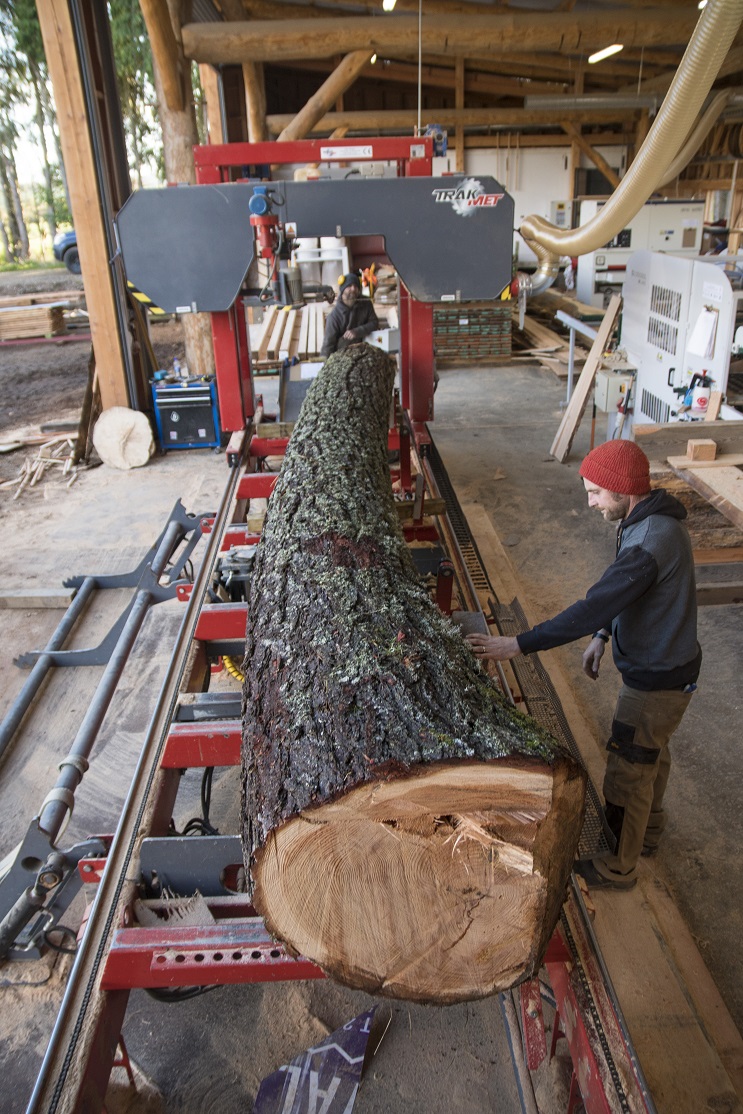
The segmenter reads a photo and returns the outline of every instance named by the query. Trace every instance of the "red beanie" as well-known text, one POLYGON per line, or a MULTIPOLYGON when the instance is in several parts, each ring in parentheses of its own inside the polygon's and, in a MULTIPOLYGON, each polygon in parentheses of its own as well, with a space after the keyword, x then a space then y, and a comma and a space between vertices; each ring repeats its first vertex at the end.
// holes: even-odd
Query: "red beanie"
POLYGON ((582 461, 579 472, 581 476, 599 487, 618 494, 633 495, 645 495, 650 491, 649 472, 649 461, 644 452, 632 441, 619 439, 608 441, 594 448, 582 461))

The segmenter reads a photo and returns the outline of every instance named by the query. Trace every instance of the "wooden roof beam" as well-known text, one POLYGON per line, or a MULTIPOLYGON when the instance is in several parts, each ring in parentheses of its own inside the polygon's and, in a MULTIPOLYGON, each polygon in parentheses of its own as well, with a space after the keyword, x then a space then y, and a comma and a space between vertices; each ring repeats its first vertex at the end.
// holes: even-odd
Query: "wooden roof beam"
POLYGON ((571 121, 561 121, 561 125, 566 134, 596 166, 615 189, 619 186, 620 180, 613 169, 607 162, 594 148, 571 121))
MULTIPOLYGON (((540 133, 518 132, 518 149, 533 148, 566 148, 571 144, 563 133, 540 133)), ((508 133, 499 132, 494 134, 465 134, 465 148, 507 150, 508 133)), ((604 131, 590 134, 590 141, 603 146, 625 146, 632 141, 633 134, 626 131, 617 132, 604 131)), ((511 150, 515 149, 511 143, 511 150)))
MULTIPOLYGON (((500 96, 523 97, 530 94, 561 94, 566 92, 567 83, 543 82, 536 89, 533 83, 524 83, 513 77, 500 77, 487 73, 473 72, 468 68, 465 73, 465 92, 500 96)), ((378 59, 374 66, 369 62, 358 76, 379 81, 418 85, 418 63, 383 61, 378 59)), ((426 64, 421 67, 422 86, 428 87, 455 89, 455 67, 426 64)), ((328 63, 316 59, 301 64, 280 62, 272 64, 272 68, 311 72, 329 73, 328 63)))
MULTIPOLYGON (((462 55, 520 53, 557 49, 559 53, 582 52, 619 40, 628 46, 662 46, 670 43, 687 44, 697 22, 694 13, 659 13, 650 9, 631 16, 615 12, 570 14, 554 13, 520 13, 506 12, 496 15, 470 15, 466 20, 456 16, 423 16, 423 40, 427 50, 450 56, 462 55)), ((418 49, 418 18, 402 14, 395 18, 342 17, 320 21, 306 18, 277 23, 269 20, 245 22, 189 24, 182 27, 185 55, 195 61, 216 64, 326 57, 367 48, 380 54, 390 50, 416 53, 418 49)))
POLYGON ((343 92, 351 86, 367 65, 372 55, 369 50, 361 50, 348 54, 287 126, 278 134, 278 142, 303 139, 325 115, 343 92))
MULTIPOLYGON (((561 126, 561 115, 559 111, 490 108, 461 110, 438 108, 422 108, 422 123, 436 123, 451 129, 458 125, 484 127, 510 127, 515 128, 561 126)), ((328 132, 339 126, 347 127, 351 133, 398 130, 411 133, 417 122, 417 110, 403 110, 343 112, 329 112, 312 128, 312 132, 328 132)), ((607 124, 615 121, 626 126, 638 114, 636 109, 595 109, 571 112, 571 121, 577 124, 607 124)), ((291 113, 267 116, 267 126, 270 133, 278 135, 295 119, 291 113)))

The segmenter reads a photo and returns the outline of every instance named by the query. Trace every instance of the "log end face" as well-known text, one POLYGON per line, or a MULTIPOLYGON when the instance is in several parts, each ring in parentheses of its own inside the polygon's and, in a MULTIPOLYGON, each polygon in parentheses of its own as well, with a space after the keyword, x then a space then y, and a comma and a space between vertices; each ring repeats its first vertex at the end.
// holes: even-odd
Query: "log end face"
POLYGON ((254 902, 271 932, 344 984, 382 996, 442 1004, 478 999, 516 984, 536 971, 560 910, 580 830, 583 783, 568 761, 555 768, 539 762, 499 760, 486 763, 442 763, 413 771, 406 777, 368 783, 326 805, 304 812, 273 831, 256 857, 254 902), (549 840, 558 841, 554 854, 548 853, 549 840))

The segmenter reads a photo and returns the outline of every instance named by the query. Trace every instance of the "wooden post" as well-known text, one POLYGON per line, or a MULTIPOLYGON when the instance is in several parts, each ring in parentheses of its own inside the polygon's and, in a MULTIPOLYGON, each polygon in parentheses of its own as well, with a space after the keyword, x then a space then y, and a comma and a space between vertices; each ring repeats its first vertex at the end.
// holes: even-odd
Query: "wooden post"
MULTIPOLYGON (((455 61, 455 108, 461 112, 465 106, 465 62, 463 56, 458 56, 455 61)), ((455 168, 458 173, 464 173, 465 167, 464 140, 464 129, 462 123, 457 123, 455 130, 455 168)))
POLYGON ((61 142, 80 257, 101 398, 103 408, 129 405, 125 362, 123 353, 102 208, 97 186, 98 180, 70 9, 67 0, 48 0, 38 6, 38 16, 54 92, 61 142))
POLYGON ((209 142, 213 144, 221 144, 225 142, 220 105, 219 78, 214 68, 210 65, 202 64, 199 68, 199 75, 206 103, 207 115, 207 127, 209 142))
MULTIPOLYGON (((248 137, 249 142, 264 142, 267 138, 265 119, 266 113, 265 81, 262 61, 243 61, 242 68, 245 96, 248 137)), ((246 20, 247 14, 241 0, 222 0, 220 7, 226 20, 232 22, 246 20)))
MULTIPOLYGON (((158 0, 139 0, 153 48, 153 72, 160 113, 166 176, 170 183, 193 185, 196 181, 193 148, 199 142, 190 80, 190 65, 184 56, 180 39, 180 27, 170 23, 170 34, 164 29, 163 4, 158 0), (167 91, 164 76, 171 85, 175 75, 179 75, 180 97, 171 89, 167 91), (181 108, 172 107, 180 102, 181 108)), ((187 364, 191 373, 198 376, 213 375, 215 370, 211 325, 207 314, 185 314, 183 318, 187 364)))
POLYGON ((258 62, 244 62, 242 67, 243 78, 245 89, 248 135, 249 142, 264 142, 268 137, 266 125, 266 101, 264 71, 263 63, 258 62))

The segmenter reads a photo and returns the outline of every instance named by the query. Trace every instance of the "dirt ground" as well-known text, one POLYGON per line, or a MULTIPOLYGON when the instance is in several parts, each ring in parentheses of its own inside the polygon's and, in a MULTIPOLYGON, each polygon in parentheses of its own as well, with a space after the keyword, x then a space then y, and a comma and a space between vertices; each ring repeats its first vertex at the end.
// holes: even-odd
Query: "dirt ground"
MULTIPOLYGON (((10 441, 13 433, 39 426, 48 421, 76 420, 80 413, 88 380, 91 351, 91 341, 73 333, 65 338, 52 338, 38 343, 26 342, 0 345, 0 443, 10 441)), ((47 271, 0 273, 0 296, 5 296, 83 290, 82 279, 62 269, 47 271)), ((154 350, 161 367, 170 368, 174 358, 183 359, 185 352, 181 324, 170 318, 152 325, 151 334, 154 350)), ((16 475, 20 461, 18 452, 0 455, 0 482, 16 475)))

